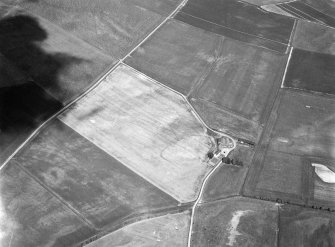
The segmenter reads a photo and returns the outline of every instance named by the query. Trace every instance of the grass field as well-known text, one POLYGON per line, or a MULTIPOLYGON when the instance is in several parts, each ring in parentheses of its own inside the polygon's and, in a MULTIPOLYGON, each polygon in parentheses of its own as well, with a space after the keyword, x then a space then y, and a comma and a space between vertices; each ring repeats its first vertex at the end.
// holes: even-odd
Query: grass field
POLYGON ((293 46, 302 49, 310 51, 323 53, 335 55, 335 29, 322 25, 310 22, 304 21, 298 21, 297 25, 293 39, 293 46))
POLYGON ((222 163, 220 168, 217 169, 210 178, 207 183, 205 189, 203 193, 202 202, 212 201, 235 195, 239 195, 243 185, 246 174, 251 163, 254 152, 253 148, 250 148, 246 146, 238 145, 228 156, 229 158, 234 160, 234 162, 238 161, 242 162, 243 166, 238 166, 230 164, 226 164, 222 163))
POLYGON ((164 25, 147 41, 126 59, 126 63, 149 76, 170 87, 186 95, 198 82, 207 71, 211 63, 213 63, 221 40, 218 36, 193 27, 184 23, 174 20, 170 20, 164 25))
POLYGON ((182 202, 195 200, 200 188, 201 181, 210 169, 207 163, 207 153, 213 145, 213 139, 206 134, 206 130, 194 116, 192 111, 183 98, 143 76, 127 66, 122 65, 113 72, 109 74, 102 84, 84 98, 74 107, 60 117, 63 122, 87 138, 159 188, 171 195, 182 202))
MULTIPOLYGON (((107 54, 115 58, 121 58, 161 22, 163 18, 162 16, 145 8, 137 6, 130 1, 112 0, 72 0, 68 1, 50 0, 42 1, 23 1, 19 5, 30 12, 44 18, 75 36, 76 36, 101 50, 107 54)), ((140 5, 145 5, 145 2, 140 5)))
POLYGON ((42 184, 55 193, 67 204, 69 204, 98 228, 105 228, 121 221, 125 218, 131 216, 154 210, 177 206, 177 201, 152 185, 145 180, 134 173, 122 164, 101 150, 67 126, 58 120, 41 133, 34 141, 27 145, 23 151, 15 157, 15 161, 23 167, 39 180, 42 184))
POLYGON ((123 247, 127 246, 146 247, 150 246, 169 247, 183 247, 187 246, 187 240, 190 216, 188 212, 171 215, 170 214, 146 220, 129 225, 119 230, 107 235, 86 246, 89 247, 105 247, 116 246, 123 247))
POLYGON ((319 210, 305 209, 303 208, 286 205, 281 207, 280 206, 279 237, 279 247, 310 247, 321 246, 319 247, 334 246, 335 244, 335 215, 328 212, 323 212, 319 210))
POLYGON ((312 91, 329 94, 335 94, 335 87, 334 83, 335 77, 335 56, 330 54, 325 54, 297 49, 293 49, 292 56, 288 68, 287 73, 285 78, 284 87, 296 88, 309 91, 312 91))
POLYGON ((15 164, 15 162, 11 162, 0 174, 0 190, 1 195, 0 208, 0 246, 22 247, 23 246, 30 247, 61 246, 71 246, 95 234, 95 230, 91 228, 85 223, 75 214, 66 207, 56 198, 15 164))
POLYGON ((278 209, 276 204, 267 202, 243 198, 234 198, 205 204, 204 204, 196 208, 195 219, 192 237, 192 246, 197 247, 228 246, 245 247, 254 246, 271 247, 276 246, 276 235, 278 215, 278 209))

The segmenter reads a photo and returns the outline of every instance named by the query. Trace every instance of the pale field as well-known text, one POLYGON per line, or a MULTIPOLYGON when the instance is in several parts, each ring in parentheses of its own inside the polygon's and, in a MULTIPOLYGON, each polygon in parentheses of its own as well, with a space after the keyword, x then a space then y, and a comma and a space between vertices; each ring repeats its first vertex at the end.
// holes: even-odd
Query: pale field
POLYGON ((206 155, 213 145, 213 139, 206 134, 206 130, 192 112, 192 110, 182 97, 166 88, 157 84, 141 74, 130 68, 122 65, 110 74, 106 78, 99 86, 78 102, 76 106, 64 113, 60 118, 63 122, 88 139, 153 184, 181 202, 186 202, 195 200, 200 189, 202 180, 210 169, 206 162, 206 155))
POLYGON ((275 13, 277 14, 284 15, 289 17, 293 17, 294 18, 292 15, 285 11, 281 9, 281 8, 274 4, 267 4, 269 5, 265 5, 261 6, 261 8, 269 12, 275 13))
POLYGON ((130 247, 134 246, 139 247, 143 246, 147 247, 151 246, 168 247, 183 247, 187 246, 187 241, 190 217, 188 212, 171 215, 167 215, 142 221, 129 225, 89 244, 87 247, 130 247))
POLYGON ((313 168, 314 166, 315 172, 316 174, 319 179, 314 179, 314 195, 313 193, 314 198, 318 200, 331 202, 331 205, 334 205, 335 199, 335 173, 326 166, 321 164, 313 163, 312 164, 313 168))

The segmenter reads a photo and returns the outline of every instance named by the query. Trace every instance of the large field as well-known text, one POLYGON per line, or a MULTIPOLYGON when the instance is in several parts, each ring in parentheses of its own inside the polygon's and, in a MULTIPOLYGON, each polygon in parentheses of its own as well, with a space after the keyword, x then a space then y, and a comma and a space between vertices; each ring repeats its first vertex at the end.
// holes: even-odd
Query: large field
POLYGON ((124 247, 128 246, 145 247, 151 246, 164 247, 183 247, 187 246, 187 241, 190 217, 189 212, 184 212, 177 214, 170 214, 152 219, 144 220, 140 222, 129 225, 121 229, 103 237, 100 239, 86 246, 89 247, 106 247, 115 246, 124 247))
POLYGON ((193 87, 205 76, 211 64, 215 61, 221 41, 220 37, 175 20, 170 20, 164 25, 146 42, 138 49, 127 58, 125 62, 129 65, 172 88, 186 95, 190 92, 193 87))
POLYGON ((220 246, 224 247, 228 246, 241 247, 257 246, 268 247, 276 246, 276 237, 278 210, 276 204, 272 203, 244 198, 234 198, 205 204, 204 204, 196 208, 195 220, 192 237, 192 247, 209 247, 220 246))
POLYGON ((97 228, 108 228, 108 226, 118 224, 125 218, 137 215, 155 210, 169 208, 177 206, 177 201, 143 179, 116 160, 58 120, 44 131, 20 153, 15 157, 15 162, 24 168, 42 184, 58 196, 66 204, 70 205, 97 228))
POLYGON ((213 147, 213 141, 199 121, 192 113, 192 111, 182 97, 161 86, 126 66, 122 65, 106 77, 103 83, 79 102, 76 106, 72 108, 59 118, 76 131, 81 134, 111 155, 161 189, 180 201, 185 202, 195 200, 200 188, 201 181, 210 169, 207 163, 207 152, 213 147))
POLYGON ((0 246, 23 247, 32 247, 71 246, 95 234, 95 230, 80 217, 63 204, 52 194, 23 170, 17 166, 15 162, 11 162, 0 174, 0 191, 1 195, 0 206, 0 246))
POLYGON ((271 106, 271 102, 279 87, 284 68, 287 60, 287 56, 276 54, 263 49, 250 46, 229 39, 225 39, 219 51, 219 55, 215 63, 214 67, 203 81, 192 94, 191 97, 203 100, 214 104, 224 110, 231 111, 236 114, 257 123, 263 123, 264 113, 269 111, 266 106, 271 106))
MULTIPOLYGON (((68 1, 50 0, 44 0, 42 1, 22 1, 19 5, 28 11, 34 14, 46 19, 71 34, 85 41, 91 45, 101 50, 107 54, 115 58, 121 58, 161 22, 163 18, 161 15, 144 8, 138 6, 130 1, 111 0, 72 0, 68 1)), ((170 6, 165 13, 171 11, 170 6)))

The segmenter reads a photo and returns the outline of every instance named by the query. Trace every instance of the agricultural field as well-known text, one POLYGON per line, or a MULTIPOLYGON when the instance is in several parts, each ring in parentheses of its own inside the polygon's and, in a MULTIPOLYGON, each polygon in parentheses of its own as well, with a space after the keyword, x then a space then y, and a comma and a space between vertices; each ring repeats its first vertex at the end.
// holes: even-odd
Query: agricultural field
POLYGON ((280 207, 279 214, 280 212, 279 229, 279 247, 308 247, 323 246, 323 247, 335 245, 335 216, 333 213, 325 212, 318 210, 308 209, 289 205, 285 205, 280 207))
POLYGON ((245 0, 243 1, 254 5, 261 6, 273 4, 279 4, 277 3, 287 2, 287 0, 245 0))
POLYGON ((317 1, 309 0, 303 0, 302 2, 309 5, 310 6, 315 9, 331 17, 335 18, 335 4, 333 0, 321 0, 317 1))
POLYGON ((334 131, 335 125, 335 118, 334 114, 335 102, 334 98, 322 97, 316 95, 293 91, 283 91, 280 101, 279 109, 277 111, 278 116, 274 127, 271 134, 270 149, 286 153, 328 158, 335 158, 335 153, 332 151, 335 144, 335 135, 334 131))
POLYGON ((278 216, 278 208, 276 204, 268 202, 239 197, 225 200, 202 204, 196 208, 195 215, 195 220, 192 233, 192 247, 232 246, 245 247, 254 246, 271 247, 276 246, 276 236, 278 216))
MULTIPOLYGON (((71 34, 81 39, 104 52, 106 54, 114 58, 119 59, 126 55, 133 47, 158 25, 163 20, 163 16, 133 3, 137 1, 105 0, 72 0, 68 1, 52 0, 45 0, 41 1, 37 1, 22 1, 19 6, 28 11, 47 20, 53 24, 61 28, 71 34)), ((145 1, 141 5, 146 5, 145 1)), ((167 8, 169 12, 171 8, 167 8)))
POLYGON ((187 202, 195 200, 200 189, 201 182, 210 169, 207 156, 208 151, 212 149, 214 142, 213 138, 208 135, 206 129, 193 114, 191 109, 182 97, 149 79, 149 78, 126 66, 122 65, 108 75, 99 87, 80 100, 76 106, 71 108, 60 117, 63 122, 104 150, 141 176, 181 202, 187 202))
POLYGON ((305 21, 298 20, 295 32, 293 39, 293 45, 294 47, 309 51, 322 53, 327 54, 335 55, 335 29, 322 25, 305 21))
POLYGON ((58 196, 65 204, 70 205, 97 228, 107 228, 118 223, 128 217, 138 215, 152 211, 166 209, 176 207, 178 202, 170 196, 161 191, 100 149, 58 120, 38 135, 36 139, 27 145, 15 158, 15 162, 17 163, 31 174, 42 184, 58 196))
POLYGON ((95 234, 95 230, 73 211, 63 204, 51 193, 40 184, 33 179, 30 175, 18 166, 15 161, 12 161, 5 169, 1 170, 0 177, 0 191, 1 195, 0 208, 0 246, 22 247, 71 246, 95 234))
POLYGON ((278 52, 285 52, 288 43, 290 39, 294 23, 293 19, 261 10, 260 8, 250 4, 232 0, 221 1, 219 0, 214 0, 209 2, 204 0, 190 0, 176 17, 176 18, 194 26, 245 42, 266 47, 274 50, 278 52))
MULTIPOLYGON (((335 15, 331 16, 331 15, 324 13, 327 11, 323 10, 319 10, 308 3, 308 1, 290 1, 292 2, 287 2, 279 4, 277 6, 288 13, 300 19, 318 23, 331 27, 335 27, 335 15)), ((312 2, 316 2, 318 1, 314 1, 312 2)))
POLYGON ((236 148, 227 156, 232 162, 232 164, 228 164, 222 163, 219 168, 215 171, 208 181, 204 190, 201 202, 206 202, 213 201, 225 198, 230 196, 234 196, 239 195, 243 185, 245 178, 253 157, 254 153, 254 149, 250 147, 238 144, 236 148))
POLYGON ((335 94, 335 87, 334 83, 335 77, 335 56, 330 54, 325 54, 297 49, 293 49, 291 59, 288 68, 287 73, 285 78, 284 87, 295 88, 310 91, 318 92, 328 94, 335 94))
MULTIPOLYGON (((296 17, 291 14, 287 12, 278 6, 279 5, 273 4, 269 4, 261 6, 261 9, 266 10, 266 11, 282 15, 293 18, 294 18, 296 17)), ((296 22, 297 24, 297 21, 296 22)))
POLYGON ((221 109, 239 116, 256 123, 262 124, 272 104, 274 97, 278 90, 287 60, 287 56, 275 54, 266 50, 247 45, 231 40, 225 39, 223 43, 218 57, 213 68, 204 79, 202 83, 193 91, 190 97, 195 98, 204 102, 204 104, 213 104, 221 109))
POLYGON ((187 246, 187 241, 190 217, 189 212, 185 212, 177 214, 167 214, 167 215, 145 220, 127 226, 119 230, 105 236, 92 243, 87 245, 87 247, 93 247, 128 246, 145 247, 149 246, 166 247, 183 247, 187 246))
POLYGON ((170 20, 164 25, 148 40, 126 59, 125 63, 142 72, 173 89, 187 95, 191 90, 203 77, 209 69, 210 65, 214 62, 217 55, 221 39, 218 35, 211 34, 205 31, 175 20, 170 20))
POLYGON ((208 102, 193 98, 191 98, 190 102, 195 109, 199 115, 207 125, 214 129, 216 129, 230 135, 235 138, 240 138, 248 141, 254 144, 259 138, 260 134, 262 131, 262 127, 256 122, 254 122, 243 117, 232 113, 232 112, 225 111, 210 102, 208 102))
POLYGON ((331 185, 324 185, 313 169, 314 163, 326 166, 325 168, 332 170, 332 160, 335 160, 333 149, 335 142, 333 131, 335 124, 333 117, 334 99, 295 91, 283 90, 280 99, 278 106, 273 112, 257 153, 256 153, 250 173, 248 175, 244 190, 246 194, 266 199, 297 203, 304 205, 314 205, 326 208, 334 208, 334 199, 331 195, 333 189, 331 185), (325 188, 322 193, 320 187, 325 188), (321 202, 317 199, 323 199, 321 202))

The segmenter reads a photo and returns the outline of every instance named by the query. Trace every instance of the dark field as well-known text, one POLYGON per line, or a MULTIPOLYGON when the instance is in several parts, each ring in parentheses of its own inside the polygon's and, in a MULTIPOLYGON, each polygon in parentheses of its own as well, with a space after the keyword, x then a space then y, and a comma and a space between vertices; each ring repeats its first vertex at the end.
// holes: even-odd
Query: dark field
POLYGON ((209 22, 203 20, 183 12, 179 12, 175 17, 176 19, 189 24, 196 27, 218 34, 225 37, 244 42, 255 46, 264 48, 275 51, 281 53, 285 53, 287 49, 287 44, 280 43, 265 39, 252 35, 232 29, 231 28, 209 22))
POLYGON ((305 209, 303 208, 286 205, 281 207, 280 206, 279 235, 279 247, 328 247, 335 246, 335 215, 327 212, 323 212, 319 210, 305 209))
POLYGON ((289 87, 329 94, 335 94, 335 83, 334 85, 335 77, 335 56, 328 54, 323 54, 315 52, 306 51, 298 49, 293 49, 292 56, 289 65, 284 84, 285 87, 289 87))
POLYGON ((330 16, 326 14, 322 11, 320 11, 313 7, 307 4, 302 1, 293 1, 291 2, 285 3, 278 5, 281 8, 294 16, 298 17, 299 18, 311 21, 324 24, 331 27, 335 27, 335 18, 330 16))
MULTIPOLYGON (((28 11, 44 18, 75 36, 83 40, 107 54, 115 58, 121 58, 127 54, 130 50, 163 20, 162 16, 145 8, 137 6, 135 1, 107 0, 73 0, 69 1, 49 0, 41 1, 22 1, 19 5, 28 11)), ((147 0, 139 4, 143 6, 150 4, 147 0)), ((166 12, 169 12, 171 8, 167 2, 167 8, 166 12)), ((156 9, 160 6, 151 5, 151 8, 156 9)), ((175 5, 174 1, 169 1, 175 5)))
POLYGON ((137 175, 113 158, 102 151, 90 142, 59 121, 57 121, 38 135, 34 141, 27 145, 22 152, 15 157, 15 161, 23 167, 39 180, 39 182, 55 193, 66 203, 69 204, 98 228, 102 228, 107 227, 118 222, 126 217, 154 210, 177 206, 177 202, 171 197, 161 191, 137 175))
POLYGON ((213 103, 224 110, 231 111, 236 114, 258 123, 263 123, 264 113, 270 111, 265 108, 271 107, 275 95, 280 85, 287 59, 287 56, 275 54, 263 49, 250 46, 232 40, 224 39, 219 55, 212 69, 204 79, 204 82, 192 93, 192 97, 201 99, 213 103))
POLYGON ((21 169, 13 161, 0 173, 0 188, 1 192, 0 213, 1 246, 22 247, 68 246, 72 246, 85 239, 93 235, 95 231, 79 217, 65 206, 61 202, 27 174, 26 172, 21 169))
POLYGON ((334 47, 335 39, 335 30, 331 28, 321 25, 309 22, 303 21, 298 21, 293 40, 293 46, 302 49, 310 51, 323 53, 335 55, 335 45, 334 47))
POLYGON ((232 0, 227 0, 223 1, 219 0, 212 0, 208 1, 204 0, 190 0, 187 4, 181 11, 198 19, 187 18, 187 22, 193 25, 193 22, 197 27, 197 21, 208 22, 202 26, 206 27, 210 32, 214 28, 213 25, 217 25, 231 29, 241 33, 247 34, 255 37, 256 38, 264 39, 284 44, 288 43, 294 23, 294 20, 283 16, 263 11, 260 9, 252 5, 232 0))
POLYGON ((210 66, 215 60, 221 40, 219 36, 209 33, 205 31, 174 20, 170 20, 161 28, 146 42, 127 58, 125 62, 129 65, 168 86, 184 94, 188 94, 192 88, 206 73, 210 66))
POLYGON ((331 17, 335 18, 335 5, 334 1, 330 0, 320 0, 316 1, 312 0, 303 0, 304 3, 307 4, 313 8, 331 17))
POLYGON ((272 203, 244 198, 235 198, 204 204, 196 208, 195 220, 193 228, 192 241, 192 246, 197 247, 226 246, 245 247, 254 246, 271 247, 276 246, 276 235, 278 211, 276 204, 272 203))
POLYGON ((242 162, 243 166, 238 166, 230 164, 226 164, 222 163, 220 168, 217 169, 208 181, 206 185, 205 189, 203 193, 202 202, 214 201, 220 199, 230 196, 239 195, 244 182, 245 177, 249 167, 251 163, 254 152, 253 148, 246 146, 238 145, 228 156, 229 158, 234 160, 234 162, 238 161, 242 162))
POLYGON ((55 100, 42 89, 33 82, 26 82, 23 84, 4 87, 0 87, 0 166, 12 153, 29 135, 35 128, 54 113, 61 108, 62 104, 55 100))

